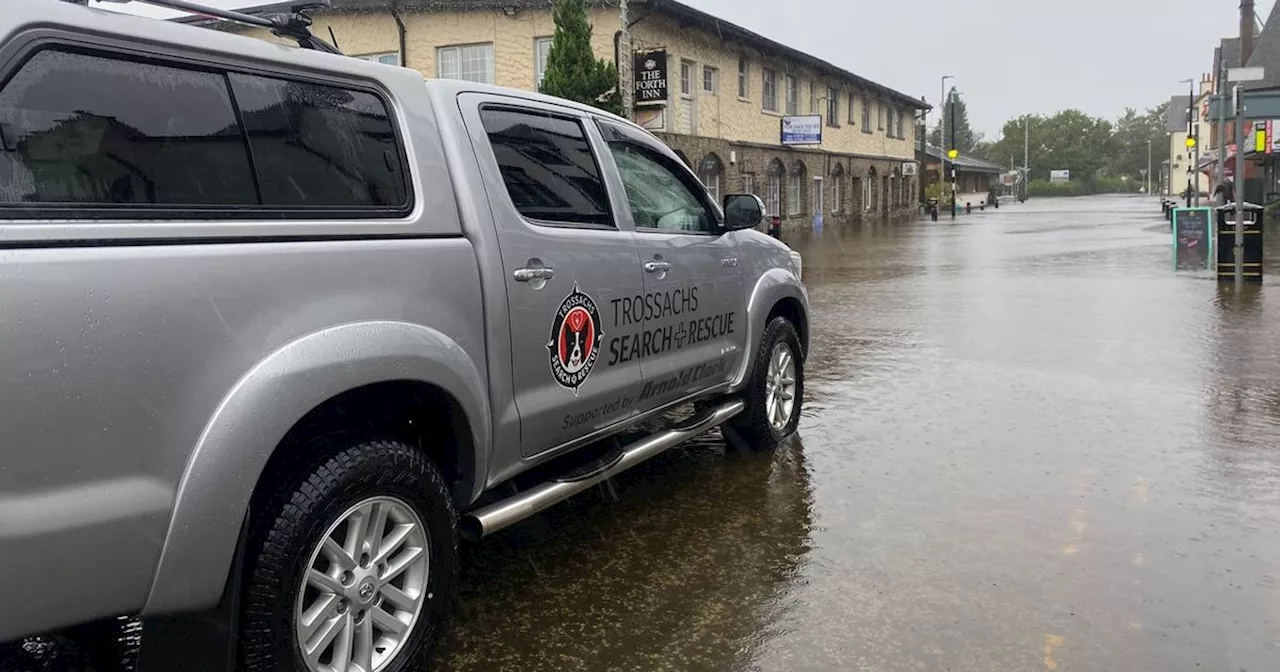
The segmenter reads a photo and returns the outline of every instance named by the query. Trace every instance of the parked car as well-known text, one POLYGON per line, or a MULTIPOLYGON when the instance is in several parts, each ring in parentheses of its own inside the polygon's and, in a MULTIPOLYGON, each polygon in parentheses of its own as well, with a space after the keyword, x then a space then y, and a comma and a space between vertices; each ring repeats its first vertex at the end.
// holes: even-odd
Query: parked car
POLYGON ((733 442, 768 450, 795 431, 800 415, 810 323, 799 254, 759 231, 764 206, 753 195, 728 195, 721 208, 671 150, 638 126, 593 108, 545 96, 459 81, 425 81, 416 71, 54 0, 6 0, 0 21, 0 278, 8 290, 0 301, 0 423, 7 437, 0 469, 0 553, 7 578, 0 590, 0 642, 134 614, 143 618, 142 668, 193 670, 217 657, 202 642, 234 642, 236 666, 249 670, 399 670, 428 647, 449 609, 460 537, 483 538, 694 436, 722 425, 733 442), (626 445, 605 440, 691 403, 696 414, 626 445))

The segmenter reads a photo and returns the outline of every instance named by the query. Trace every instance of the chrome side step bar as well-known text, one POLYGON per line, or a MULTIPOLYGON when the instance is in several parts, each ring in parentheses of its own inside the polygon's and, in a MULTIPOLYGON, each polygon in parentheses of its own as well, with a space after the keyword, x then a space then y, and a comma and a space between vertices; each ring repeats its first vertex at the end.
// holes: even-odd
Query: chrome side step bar
POLYGON ((625 448, 621 458, 610 467, 588 478, 566 482, 554 481, 544 483, 506 499, 464 515, 459 522, 459 531, 465 539, 475 541, 529 517, 657 455, 683 442, 708 431, 730 420, 745 408, 745 404, 740 398, 725 403, 681 425, 638 441, 625 448))

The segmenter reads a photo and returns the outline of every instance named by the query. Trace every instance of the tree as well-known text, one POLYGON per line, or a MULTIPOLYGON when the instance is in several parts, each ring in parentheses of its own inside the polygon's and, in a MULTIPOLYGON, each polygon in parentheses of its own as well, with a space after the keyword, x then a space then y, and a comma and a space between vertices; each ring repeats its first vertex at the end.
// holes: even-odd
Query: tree
POLYGON ((1112 123, 1104 119, 1092 117, 1078 110, 1071 109, 1058 112, 1052 116, 1028 115, 1009 120, 1002 129, 1002 138, 987 149, 987 158, 1004 166, 1012 159, 1021 166, 1024 151, 1026 124, 1030 122, 1029 147, 1031 179, 1048 180, 1050 170, 1069 170, 1073 180, 1091 181, 1096 177, 1103 175, 1116 152, 1112 123))
MULTIPOLYGON (((942 118, 941 122, 946 124, 947 132, 946 137, 949 146, 954 133, 955 148, 962 153, 972 153, 983 140, 982 134, 976 132, 971 128, 967 113, 967 107, 957 89, 953 87, 947 100, 942 107, 942 118), (954 131, 952 127, 951 106, 955 106, 954 131)), ((942 127, 936 124, 929 137, 930 144, 947 150, 951 147, 942 147, 942 127)))
POLYGON ((618 93, 618 76, 616 66, 602 59, 596 59, 591 47, 592 27, 588 20, 583 0, 555 0, 553 15, 555 30, 540 91, 546 94, 594 106, 615 113, 621 113, 621 102, 618 93))
POLYGON ((1107 171, 1110 175, 1123 176, 1139 179, 1148 165, 1148 148, 1150 143, 1152 171, 1158 174, 1161 162, 1169 158, 1169 151, 1166 128, 1166 116, 1168 104, 1167 102, 1140 115, 1133 108, 1129 108, 1116 120, 1114 137, 1115 141, 1113 157, 1107 167, 1107 171))

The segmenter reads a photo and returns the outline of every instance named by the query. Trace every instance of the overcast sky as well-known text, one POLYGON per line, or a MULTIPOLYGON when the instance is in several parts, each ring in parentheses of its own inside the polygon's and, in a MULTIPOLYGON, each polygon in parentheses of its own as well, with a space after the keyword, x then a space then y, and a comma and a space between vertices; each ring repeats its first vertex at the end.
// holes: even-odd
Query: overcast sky
MULTIPOLYGON (((1093 115, 1115 118, 1128 106, 1144 110, 1187 90, 1180 80, 1196 78, 1212 69, 1213 50, 1222 37, 1238 35, 1239 0, 732 0, 682 0, 688 4, 906 93, 938 101, 942 75, 951 75, 966 101, 973 127, 994 140, 1006 119, 1026 113, 1049 114, 1072 106, 1093 115)), ((264 4, 267 0, 204 0, 226 8, 264 4)), ((1257 0, 1256 10, 1265 20, 1276 0, 1257 0)))

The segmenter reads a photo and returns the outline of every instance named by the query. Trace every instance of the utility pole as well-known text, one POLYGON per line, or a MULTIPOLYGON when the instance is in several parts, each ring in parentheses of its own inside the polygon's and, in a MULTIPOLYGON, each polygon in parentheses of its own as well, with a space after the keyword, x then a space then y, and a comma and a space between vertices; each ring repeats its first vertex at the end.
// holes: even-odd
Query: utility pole
POLYGON ((620 31, 618 63, 623 117, 627 119, 632 119, 634 90, 633 73, 634 58, 631 39, 628 0, 620 0, 620 31))
POLYGON ((1218 114, 1217 161, 1215 169, 1215 180, 1214 189, 1226 181, 1225 169, 1227 157, 1226 134, 1226 107, 1224 94, 1226 89, 1227 69, 1228 65, 1225 60, 1221 63, 1215 87, 1218 101, 1218 114))
POLYGON ((1243 206, 1245 165, 1244 158, 1244 121, 1243 86, 1237 82, 1234 89, 1235 109, 1235 136, 1237 149, 1236 153, 1235 186, 1233 190, 1235 196, 1234 263, 1234 283, 1238 288, 1243 282, 1244 244, 1244 210, 1243 206))

